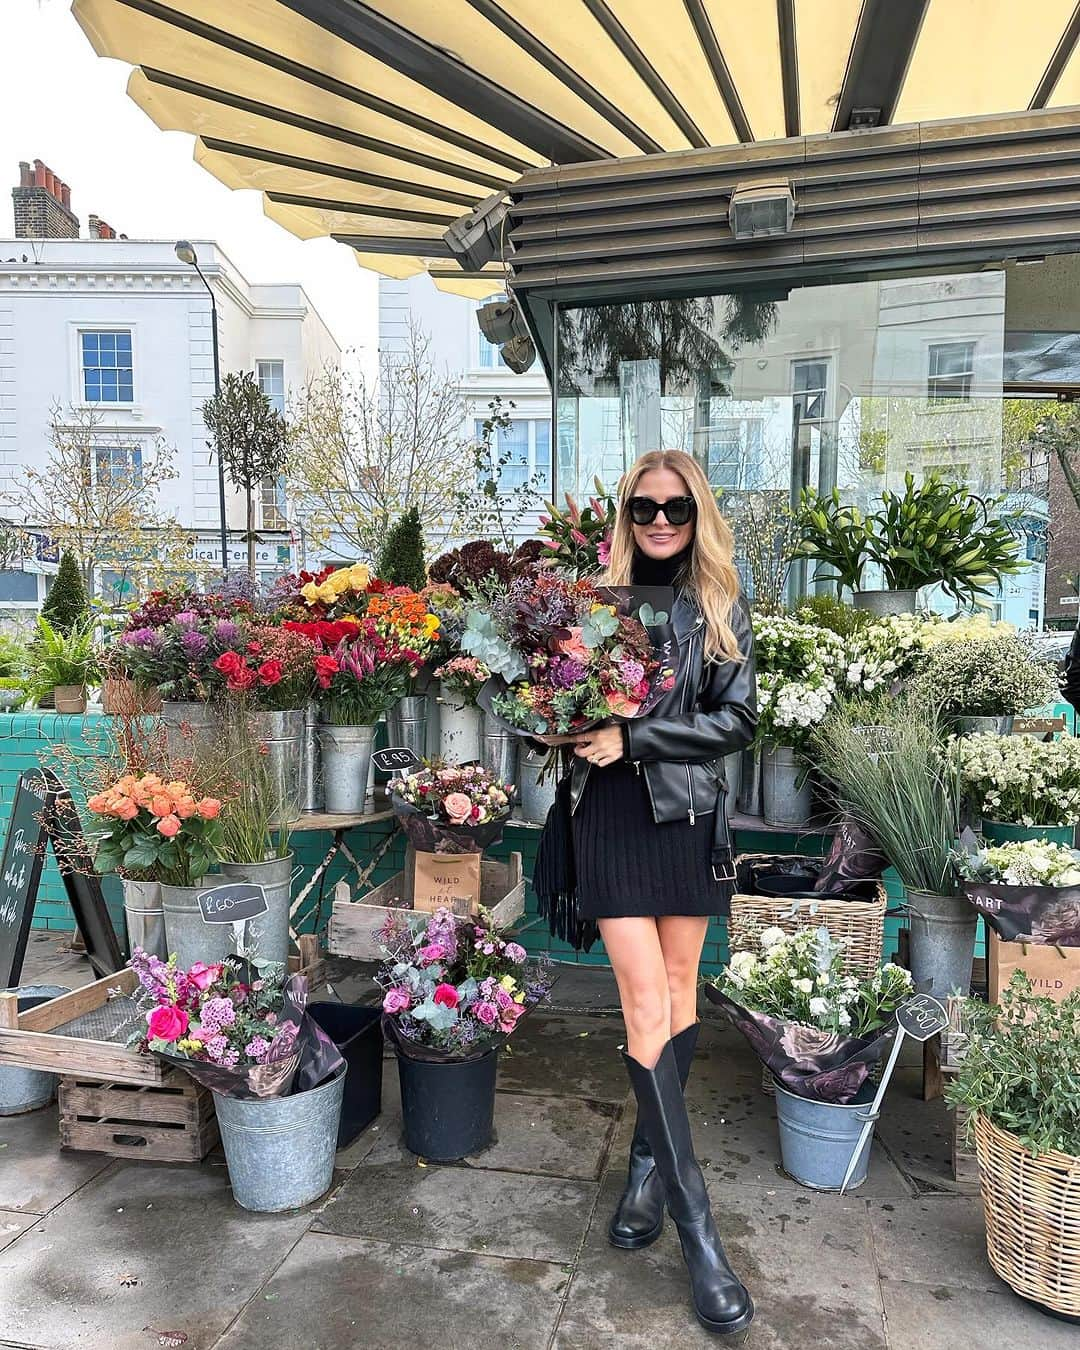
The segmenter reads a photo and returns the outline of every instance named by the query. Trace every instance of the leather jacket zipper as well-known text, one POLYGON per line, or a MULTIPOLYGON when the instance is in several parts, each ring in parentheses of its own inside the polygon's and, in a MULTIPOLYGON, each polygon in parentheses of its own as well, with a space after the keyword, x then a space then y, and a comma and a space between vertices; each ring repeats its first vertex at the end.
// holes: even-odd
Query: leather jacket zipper
MULTIPOLYGON (((691 767, 688 762, 684 766, 686 772, 688 789, 688 815, 691 826, 696 825, 696 817, 694 796, 691 767)), ((689 639, 691 668, 693 667, 696 633, 696 628, 691 634, 689 639)), ((686 706, 689 689, 689 680, 684 687, 681 712, 685 714, 688 710, 686 706)))

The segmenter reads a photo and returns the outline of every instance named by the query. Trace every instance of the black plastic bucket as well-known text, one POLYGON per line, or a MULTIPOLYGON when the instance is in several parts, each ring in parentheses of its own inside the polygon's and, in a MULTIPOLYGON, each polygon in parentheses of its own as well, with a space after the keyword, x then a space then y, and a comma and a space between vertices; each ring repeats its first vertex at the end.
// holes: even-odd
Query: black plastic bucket
POLYGON ((348 1005, 336 1002, 326 1001, 308 1004, 308 1010, 316 1022, 336 1044, 347 1064, 347 1072, 337 1146, 343 1148, 353 1141, 381 1112, 383 1045, 380 1008, 348 1005))
POLYGON ((407 1058, 399 1052, 398 1061, 406 1146, 419 1157, 441 1162, 458 1160, 489 1146, 493 1134, 495 1091, 499 1048, 494 1048, 484 1056, 470 1061, 426 1061, 407 1058))

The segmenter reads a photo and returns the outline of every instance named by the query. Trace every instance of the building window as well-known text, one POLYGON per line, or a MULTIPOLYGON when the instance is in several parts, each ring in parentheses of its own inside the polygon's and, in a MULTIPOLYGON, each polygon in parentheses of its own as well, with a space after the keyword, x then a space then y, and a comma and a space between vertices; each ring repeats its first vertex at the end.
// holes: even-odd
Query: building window
MULTIPOLYGON (((285 484, 283 478, 268 478, 263 481, 261 494, 262 526, 266 529, 287 529, 287 518, 285 484)), ((280 360, 259 360, 257 364, 256 378, 260 389, 276 412, 285 416, 285 395, 284 362, 280 360)))
POLYGON ((141 486, 143 472, 141 448, 134 446, 113 446, 96 446, 93 452, 96 480, 98 484, 107 484, 141 486))
POLYGON ((798 408, 800 422, 820 421, 826 417, 826 405, 828 362, 817 360, 792 361, 792 387, 794 404, 798 408))
POLYGON ((931 345, 929 349, 927 387, 927 401, 932 405, 945 405, 957 401, 970 401, 974 376, 974 342, 951 342, 931 345))
POLYGON ((707 476, 713 488, 744 489, 752 485, 751 479, 760 462, 763 448, 763 424, 759 418, 742 418, 714 422, 707 430, 707 476))
MULTIPOLYGON (((551 419, 512 419, 508 427, 495 430, 491 442, 493 460, 497 463, 505 458, 500 475, 501 491, 508 492, 524 486, 533 478, 538 491, 550 497, 552 489, 551 464, 551 419)), ((479 442, 484 437, 484 422, 478 418, 475 423, 475 436, 479 442)))
POLYGON ((132 336, 130 330, 118 331, 84 331, 80 335, 83 398, 88 403, 131 403, 133 399, 133 377, 132 336))

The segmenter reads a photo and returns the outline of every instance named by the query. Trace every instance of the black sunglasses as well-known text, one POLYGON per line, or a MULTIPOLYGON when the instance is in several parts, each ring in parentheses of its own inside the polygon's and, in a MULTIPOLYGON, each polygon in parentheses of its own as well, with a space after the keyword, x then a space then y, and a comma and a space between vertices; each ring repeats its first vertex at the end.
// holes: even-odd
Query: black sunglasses
POLYGON ((667 523, 677 527, 685 525, 694 517, 696 506, 694 498, 690 495, 673 497, 662 503, 646 496, 633 496, 628 503, 629 514, 634 524, 641 526, 652 524, 662 510, 667 523))

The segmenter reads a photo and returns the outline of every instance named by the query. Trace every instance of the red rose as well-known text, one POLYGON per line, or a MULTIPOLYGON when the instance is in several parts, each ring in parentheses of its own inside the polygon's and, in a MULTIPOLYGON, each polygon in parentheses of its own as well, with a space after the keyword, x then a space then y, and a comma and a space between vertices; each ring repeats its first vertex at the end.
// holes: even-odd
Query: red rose
POLYGON ((227 688, 232 691, 244 691, 250 689, 256 682, 257 677, 254 671, 245 665, 241 665, 227 680, 227 688))
POLYGON ((160 1005, 148 1014, 148 1038, 173 1042, 183 1037, 188 1030, 189 1022, 188 1014, 181 1009, 171 1005, 160 1005))
POLYGON ((283 679, 283 670, 282 663, 275 659, 268 659, 257 668, 257 675, 261 684, 267 687, 274 686, 283 679))
POLYGON ((214 668, 227 676, 232 676, 240 669, 243 663, 238 653, 234 651, 226 651, 214 663, 214 668))
POLYGON ((455 986, 444 982, 436 987, 433 997, 435 1003, 451 1009, 457 1008, 459 1001, 459 996, 455 986))
POLYGON ((262 644, 256 640, 252 640, 247 645, 247 651, 254 655, 260 654, 262 650, 262 644))
POLYGON ((315 671, 318 684, 323 689, 328 689, 333 677, 339 670, 338 662, 333 656, 325 655, 320 655, 315 658, 315 671))

